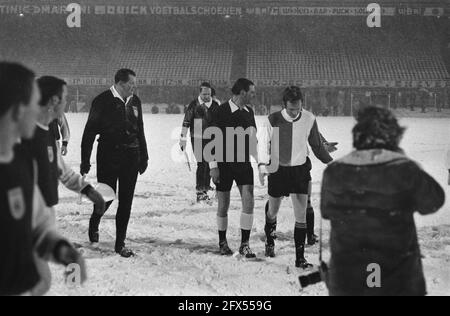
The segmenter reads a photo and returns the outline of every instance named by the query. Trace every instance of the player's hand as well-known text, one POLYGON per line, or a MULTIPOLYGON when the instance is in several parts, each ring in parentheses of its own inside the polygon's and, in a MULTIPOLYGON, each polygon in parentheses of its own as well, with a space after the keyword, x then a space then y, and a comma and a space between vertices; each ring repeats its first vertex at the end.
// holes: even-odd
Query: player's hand
POLYGON ((332 153, 338 150, 337 148, 338 142, 325 142, 324 145, 326 149, 329 153, 332 153))
MULTIPOLYGON (((56 246, 55 253, 55 258, 57 262, 67 267, 68 266, 74 264, 78 266, 80 274, 80 280, 82 285, 87 279, 87 271, 85 262, 81 254, 68 243, 63 241, 56 246)), ((65 273, 66 278, 75 271, 71 271, 65 273)))
POLYGON ((95 210, 98 215, 102 215, 105 213, 106 209, 106 203, 102 195, 97 191, 93 188, 91 186, 86 193, 87 198, 92 202, 93 202, 95 206, 95 210))
POLYGON ((86 164, 82 163, 80 167, 80 174, 83 176, 88 174, 90 170, 91 167, 90 164, 86 164))
POLYGON ((210 174, 210 175, 212 179, 214 184, 219 184, 220 182, 220 173, 219 168, 213 168, 215 169, 211 169, 210 174))
POLYGON ((61 149, 61 154, 62 156, 66 156, 68 153, 68 151, 67 146, 63 145, 61 149))
POLYGON ((185 151, 185 150, 187 146, 187 140, 180 140, 179 144, 181 151, 185 151))
POLYGON ((268 174, 267 170, 265 166, 260 166, 259 169, 259 177, 261 186, 265 186, 265 179, 268 175, 268 174))

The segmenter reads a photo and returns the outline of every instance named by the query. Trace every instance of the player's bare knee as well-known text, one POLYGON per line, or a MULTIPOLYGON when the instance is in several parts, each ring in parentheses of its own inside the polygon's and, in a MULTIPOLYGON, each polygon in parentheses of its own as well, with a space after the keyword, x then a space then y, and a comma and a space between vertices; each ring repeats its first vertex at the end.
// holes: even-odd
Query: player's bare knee
POLYGON ((282 198, 278 198, 270 197, 269 202, 269 208, 267 216, 271 219, 275 219, 278 215, 281 204, 283 199, 282 198))
POLYGON ((292 194, 291 196, 293 203, 296 222, 302 223, 306 222, 307 206, 308 197, 307 195, 299 194, 292 194))

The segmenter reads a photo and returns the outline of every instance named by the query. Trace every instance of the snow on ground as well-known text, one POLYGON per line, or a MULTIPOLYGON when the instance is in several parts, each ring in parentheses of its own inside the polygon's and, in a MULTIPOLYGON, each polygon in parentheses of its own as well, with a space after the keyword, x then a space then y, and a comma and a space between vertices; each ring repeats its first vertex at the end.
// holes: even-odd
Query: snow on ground
MULTIPOLYGON (((190 173, 183 162, 173 162, 171 152, 177 148, 178 128, 182 121, 182 116, 154 115, 145 115, 145 125, 150 155, 150 167, 146 174, 139 178, 128 234, 128 245, 137 252, 137 258, 123 259, 114 254, 115 219, 116 201, 104 218, 100 227, 101 243, 93 246, 87 242, 88 223, 92 207, 86 202, 78 204, 78 196, 61 187, 61 203, 57 208, 58 228, 84 252, 88 264, 89 280, 82 288, 70 289, 63 284, 62 267, 51 266, 55 277, 51 295, 257 295, 266 296, 289 295, 327 295, 323 284, 310 287, 300 292, 298 281, 299 271, 294 267, 293 216, 290 201, 284 202, 279 219, 279 239, 277 243, 278 258, 265 259, 263 255, 264 217, 263 206, 266 200, 266 189, 257 185, 255 191, 256 202, 255 225, 251 242, 260 259, 256 262, 247 262, 234 258, 224 258, 217 255, 216 211, 215 206, 195 206, 194 173, 190 173)), ((400 122, 408 128, 402 145, 408 154, 417 161, 443 185, 448 197, 450 192, 444 163, 445 151, 450 145, 450 118, 405 118, 400 122)), ((429 293, 436 295, 450 295, 450 202, 446 201, 446 206, 435 215, 417 218, 429 293)), ((354 124, 353 118, 319 118, 319 127, 327 139, 339 142, 339 151, 334 154, 337 159, 351 151, 351 129, 354 124)), ((72 138, 66 160, 75 170, 79 170, 81 138, 87 114, 69 114, 68 118, 72 132, 72 138)), ((240 240, 239 226, 240 204, 238 193, 234 188, 230 212, 229 242, 232 249, 237 250, 240 240)), ((321 176, 325 167, 314 157, 313 162, 313 203, 318 217, 321 176)), ((318 263, 318 247, 307 248, 307 257, 313 262, 318 263)), ((325 249, 328 249, 328 224, 325 223, 325 249)), ((95 164, 90 175, 90 180, 95 180, 95 164)), ((96 161, 94 152, 91 161, 96 161)), ((264 120, 260 116, 258 125, 264 120)))

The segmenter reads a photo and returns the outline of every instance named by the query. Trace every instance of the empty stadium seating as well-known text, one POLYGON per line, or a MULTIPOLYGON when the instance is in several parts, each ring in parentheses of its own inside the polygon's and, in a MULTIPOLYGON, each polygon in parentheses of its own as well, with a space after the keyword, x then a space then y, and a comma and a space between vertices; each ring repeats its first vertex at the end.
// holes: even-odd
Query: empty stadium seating
POLYGON ((405 26, 401 29, 390 27, 378 29, 370 29, 366 27, 350 27, 344 24, 336 28, 310 25, 296 30, 283 30, 276 36, 262 38, 255 35, 248 49, 248 65, 247 72, 249 77, 256 79, 268 80, 293 79, 318 80, 439 80, 450 78, 440 53, 439 39, 433 31, 428 29, 427 24, 405 26))
MULTIPOLYGON (((232 76, 232 70, 239 66, 247 77, 256 80, 291 80, 296 79, 319 80, 438 80, 450 78, 440 51, 441 43, 432 24, 423 19, 400 21, 388 21, 381 29, 371 29, 356 22, 361 20, 323 18, 311 17, 289 23, 266 23, 262 30, 257 27, 249 26, 247 43, 242 54, 233 43, 233 38, 219 27, 206 33, 203 25, 185 21, 174 28, 170 21, 158 28, 152 24, 152 32, 148 32, 140 25, 114 33, 117 27, 115 22, 95 27, 91 26, 76 32, 65 28, 57 29, 50 24, 44 32, 33 29, 33 20, 28 26, 11 33, 0 33, 0 58, 24 62, 41 74, 52 74, 65 77, 112 77, 117 68, 126 67, 134 69, 142 79, 165 79, 212 80, 229 81, 232 76)), ((92 20, 91 25, 100 22, 92 20)), ((233 32, 240 32, 239 27, 233 32)))
POLYGON ((134 69, 142 77, 152 79, 193 79, 228 80, 230 76, 232 57, 232 49, 227 44, 218 42, 212 43, 197 43, 186 40, 173 42, 168 40, 153 40, 149 39, 144 42, 138 43, 131 41, 125 44, 122 48, 114 63, 120 67, 128 67, 134 69))

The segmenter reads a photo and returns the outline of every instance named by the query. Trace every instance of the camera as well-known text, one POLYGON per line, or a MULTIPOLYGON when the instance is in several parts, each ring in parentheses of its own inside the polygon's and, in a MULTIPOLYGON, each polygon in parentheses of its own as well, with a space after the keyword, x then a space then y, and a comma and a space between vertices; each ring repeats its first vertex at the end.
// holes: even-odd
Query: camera
POLYGON ((327 279, 328 267, 326 263, 322 261, 320 267, 319 265, 318 270, 313 272, 306 275, 303 275, 299 277, 299 281, 302 289, 312 285, 317 284, 321 282, 326 282, 327 279))

